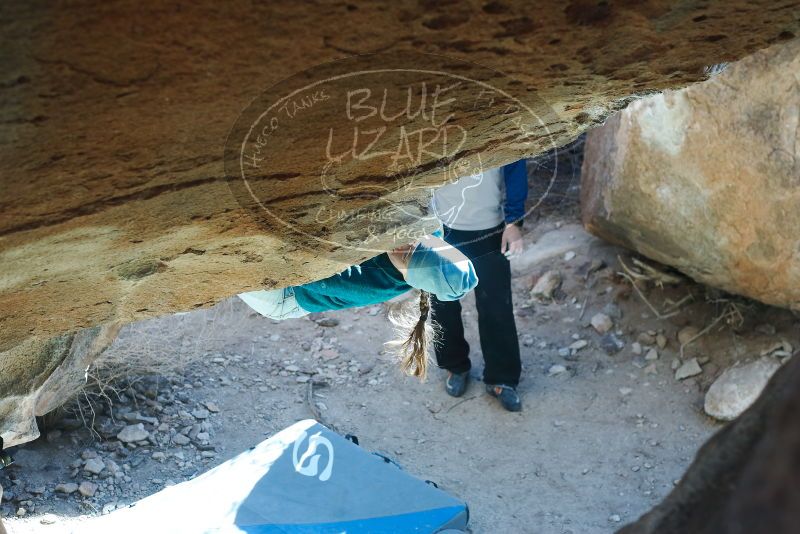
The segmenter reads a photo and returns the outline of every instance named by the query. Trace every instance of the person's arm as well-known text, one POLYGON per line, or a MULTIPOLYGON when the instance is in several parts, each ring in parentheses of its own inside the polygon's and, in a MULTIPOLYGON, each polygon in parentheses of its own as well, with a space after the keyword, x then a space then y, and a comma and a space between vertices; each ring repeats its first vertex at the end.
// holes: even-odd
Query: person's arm
POLYGON ((387 253, 390 260, 411 287, 432 293, 440 300, 448 301, 460 299, 477 285, 478 279, 471 261, 460 251, 437 236, 426 236, 413 243, 397 248, 387 253))
POLYGON ((505 187, 504 216, 506 224, 516 224, 521 225, 525 214, 525 204, 528 193, 528 186, 526 162, 524 159, 511 164, 505 165, 502 169, 505 187))
POLYGON ((523 248, 522 234, 520 229, 522 225, 525 212, 525 202, 527 198, 528 190, 526 161, 523 159, 503 167, 503 175, 505 186, 504 217, 506 226, 502 236, 501 245, 501 252, 509 258, 521 253, 523 248))

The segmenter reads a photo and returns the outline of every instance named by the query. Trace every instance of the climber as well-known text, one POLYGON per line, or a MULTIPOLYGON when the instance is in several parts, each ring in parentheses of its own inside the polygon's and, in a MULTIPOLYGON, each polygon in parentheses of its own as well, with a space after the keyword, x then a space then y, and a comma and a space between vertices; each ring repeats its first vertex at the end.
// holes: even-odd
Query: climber
POLYGON ((431 342, 433 329, 428 323, 431 292, 441 301, 456 301, 475 287, 478 282, 472 263, 460 252, 433 234, 379 255, 358 265, 349 267, 340 273, 316 282, 280 289, 256 291, 240 294, 240 298, 261 315, 278 320, 301 317, 309 313, 363 306, 383 302, 415 288, 419 290, 419 315, 411 320, 401 315, 392 317, 396 324, 412 328, 407 340, 392 343, 402 355, 401 368, 412 376, 424 377, 427 369, 427 349, 431 342))
MULTIPOLYGON (((521 229, 524 216, 528 187, 525 159, 502 167, 480 170, 436 190, 433 196, 432 210, 444 225, 443 240, 462 251, 472 262, 480 279, 475 291, 480 343, 485 364, 483 379, 487 392, 498 399, 503 407, 510 411, 521 411, 521 401, 516 389, 521 375, 521 360, 512 302, 510 258, 521 253, 523 248, 521 229)), ((459 397, 465 393, 470 375, 469 344, 465 341, 460 302, 445 302, 435 297, 432 302, 433 319, 439 327, 440 342, 434 346, 438 366, 448 371, 444 389, 450 396, 459 397)))

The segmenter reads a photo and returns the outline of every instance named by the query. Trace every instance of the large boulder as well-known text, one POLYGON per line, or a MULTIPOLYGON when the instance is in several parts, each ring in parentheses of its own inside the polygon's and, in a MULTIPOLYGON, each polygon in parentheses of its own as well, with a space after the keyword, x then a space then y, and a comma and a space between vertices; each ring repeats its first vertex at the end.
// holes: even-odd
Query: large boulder
MULTIPOLYGON (((133 1, 64 3, 10 0, 0 6, 0 162, 0 359, 10 371, 0 398, 14 396, 20 411, 12 420, 33 417, 34 395, 59 365, 69 365, 65 350, 49 350, 80 330, 209 306, 241 291, 288 285, 321 278, 397 244, 397 239, 432 228, 422 219, 429 189, 472 164, 497 165, 565 143, 641 95, 704 80, 709 66, 737 58, 800 33, 796 4, 788 0, 598 2, 586 0, 527 2, 387 2, 197 1, 175 6, 133 1), (334 166, 321 165, 329 131, 352 132, 368 107, 357 101, 358 117, 341 107, 343 91, 364 89, 359 78, 349 87, 344 79, 355 73, 369 73, 374 97, 385 89, 397 105, 408 87, 418 98, 422 82, 448 84, 454 116, 438 123, 469 134, 456 154, 424 150, 421 133, 402 173, 386 166, 380 158, 347 157, 334 166), (260 195, 254 195, 238 178, 237 145, 262 117, 257 108, 281 97, 288 118, 302 117, 275 137, 258 125, 249 162, 267 160, 248 176, 260 195), (364 214, 386 204, 400 207, 375 220, 364 214), (260 220, 262 202, 279 220, 260 220), (305 91, 318 81, 334 92, 305 91), (366 183, 370 195, 355 190, 366 183)), ((8 413, 0 417, 0 432, 9 444, 30 439, 34 434, 10 432, 8 413)), ((430 112, 401 121, 408 133, 423 125, 430 112)), ((376 135, 381 127, 373 116, 360 131, 376 135)), ((387 141, 363 142, 377 154, 387 141)))
POLYGON ((698 281, 774 305, 800 309, 800 80, 800 39, 753 54, 710 80, 679 91, 669 91, 634 103, 587 136, 582 181, 582 219, 587 229, 600 237, 628 247, 662 263, 672 265, 698 281))
POLYGON ((111 323, 81 330, 77 332, 47 339, 33 337, 0 355, 0 391, 4 392, 0 400, 0 419, 6 446, 32 440, 40 435, 34 416, 42 416, 59 407, 68 399, 72 398, 85 382, 87 369, 115 340, 120 328, 119 324, 111 323))
POLYGON ((796 534, 800 511, 800 427, 797 422, 800 411, 800 358, 794 357, 774 373, 761 395, 744 413, 721 429, 701 447, 687 471, 665 499, 636 521, 620 529, 618 534, 748 534, 753 533, 796 534))

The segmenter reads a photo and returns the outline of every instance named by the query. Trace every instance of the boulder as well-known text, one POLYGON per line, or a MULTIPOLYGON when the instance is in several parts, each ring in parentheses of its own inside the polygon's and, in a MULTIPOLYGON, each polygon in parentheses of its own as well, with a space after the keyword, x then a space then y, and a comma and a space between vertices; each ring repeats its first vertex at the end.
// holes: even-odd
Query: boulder
MULTIPOLYGON (((322 278, 434 228, 426 213, 429 190, 478 164, 495 166, 564 144, 641 95, 704 80, 711 65, 736 59, 797 34, 800 26, 790 1, 674 2, 651 0, 645 2, 543 1, 534 6, 519 2, 389 4, 376 0, 354 3, 302 2, 198 1, 173 9, 150 3, 98 1, 54 5, 12 0, 0 7, 0 95, 0 160, 0 325, 0 433, 10 446, 36 437, 33 415, 48 405, 42 398, 63 400, 64 384, 49 380, 57 369, 66 377, 80 371, 63 347, 81 331, 209 306, 242 291, 285 286, 322 278), (457 111, 443 126, 465 134, 457 152, 433 151, 421 134, 396 169, 367 151, 391 146, 389 135, 374 143, 369 136, 349 152, 347 142, 355 133, 381 134, 379 120, 394 117, 404 95, 421 96, 423 86, 451 92, 438 102, 457 111), (394 107, 367 118, 364 112, 379 107, 359 100, 349 107, 351 91, 363 91, 363 74, 369 75, 373 98, 387 91, 394 107), (242 168, 253 163, 246 184, 242 168)), ((428 100, 428 111, 391 125, 391 135, 418 131, 432 116, 433 100, 428 100)))
POLYGON ((796 77, 800 69, 800 39, 753 54, 710 80, 679 91, 670 91, 636 102, 588 135, 582 173, 582 216, 585 227, 592 233, 678 269, 698 281, 777 306, 800 309, 800 86, 796 77))
POLYGON ((777 370, 755 402, 738 417, 724 426, 701 447, 690 466, 672 491, 657 505, 633 523, 622 528, 617 534, 750 533, 793 534, 797 531, 800 489, 800 427, 797 423, 797 415, 800 411, 800 358, 794 357, 777 370))
POLYGON ((40 436, 34 417, 45 415, 73 397, 86 381, 86 370, 111 344, 116 338, 120 328, 119 324, 111 323, 48 339, 33 337, 5 352, 0 352, 0 428, 6 445, 30 441, 40 436))
POLYGON ((709 416, 726 421, 735 419, 756 400, 774 373, 779 369, 781 364, 776 358, 765 356, 753 362, 727 369, 713 382, 705 396, 704 409, 709 416))

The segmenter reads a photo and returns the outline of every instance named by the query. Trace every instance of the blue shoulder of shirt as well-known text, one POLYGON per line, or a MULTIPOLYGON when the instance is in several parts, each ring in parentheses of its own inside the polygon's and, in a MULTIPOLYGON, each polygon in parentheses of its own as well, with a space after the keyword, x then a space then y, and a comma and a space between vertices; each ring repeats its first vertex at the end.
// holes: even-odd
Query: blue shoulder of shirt
POLYGON ((526 161, 525 159, 503 166, 502 170, 505 186, 504 218, 506 223, 512 223, 523 218, 525 214, 525 202, 527 198, 528 187, 526 161))

